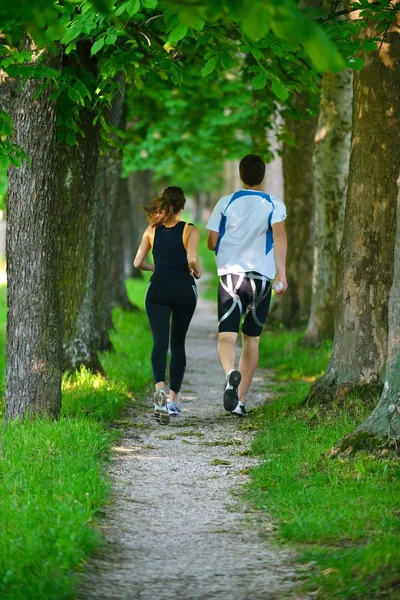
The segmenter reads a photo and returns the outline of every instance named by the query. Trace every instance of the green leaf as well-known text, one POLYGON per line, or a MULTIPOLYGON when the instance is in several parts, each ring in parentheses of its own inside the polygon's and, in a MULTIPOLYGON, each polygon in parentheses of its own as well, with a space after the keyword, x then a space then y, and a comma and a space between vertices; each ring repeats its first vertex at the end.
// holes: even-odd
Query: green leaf
POLYGON ((284 101, 288 98, 289 94, 288 90, 286 88, 279 79, 273 79, 272 84, 272 90, 277 98, 278 98, 283 101, 284 101))
POLYGON ((284 54, 283 48, 279 45, 275 43, 271 42, 270 46, 274 54, 279 57, 282 57, 284 54))
POLYGON ((82 81, 77 79, 74 84, 74 89, 83 97, 87 97, 91 100, 91 94, 88 89, 84 84, 82 81))
POLYGON ((158 4, 158 0, 142 0, 142 6, 145 8, 152 9, 156 8, 158 4))
POLYGON ((228 70, 232 69, 234 67, 235 63, 234 59, 228 54, 223 54, 221 60, 221 62, 224 68, 228 70))
POLYGON ((255 2, 248 5, 249 15, 240 23, 240 28, 252 39, 256 40, 262 38, 267 35, 270 29, 270 23, 267 12, 264 5, 259 2, 255 2))
POLYGON ((14 166, 19 167, 21 166, 21 162, 20 159, 12 155, 9 155, 9 158, 11 162, 14 166))
POLYGON ((217 64, 218 58, 218 56, 213 56, 215 57, 210 58, 205 65, 201 71, 201 75, 202 77, 206 77, 207 76, 213 72, 217 64))
POLYGON ((113 33, 112 34, 108 34, 106 38, 106 44, 111 46, 114 45, 117 39, 117 34, 113 33))
POLYGON ((186 7, 179 10, 178 16, 180 22, 189 27, 193 28, 197 30, 202 30, 204 26, 204 21, 193 7, 186 7))
POLYGON ((175 26, 169 34, 168 41, 174 46, 177 42, 185 37, 188 31, 188 27, 185 25, 181 23, 179 23, 176 27, 175 26))
POLYGON ((140 0, 129 0, 127 4, 127 8, 126 9, 129 15, 132 16, 137 13, 140 9, 140 0))
POLYGON ((62 37, 61 42, 62 43, 66 45, 68 44, 79 36, 82 32, 81 28, 80 28, 76 26, 75 27, 71 27, 67 30, 66 34, 62 37))
POLYGON ((348 65, 351 69, 356 70, 360 70, 363 68, 364 64, 364 62, 362 58, 360 57, 353 57, 347 60, 348 64, 348 65))
POLYGON ((73 102, 77 103, 81 103, 83 99, 82 97, 77 90, 73 87, 69 87, 68 90, 68 96, 73 102))
POLYGON ((115 12, 115 16, 119 16, 125 12, 127 8, 128 2, 124 2, 115 12))
POLYGON ((263 52, 258 48, 252 48, 251 50, 251 54, 253 55, 255 59, 259 61, 263 59, 264 57, 263 52))
POLYGON ((103 37, 99 39, 92 45, 91 52, 91 54, 92 56, 99 52, 103 47, 104 45, 104 37, 103 37))
POLYGON ((263 71, 256 76, 252 79, 252 85, 255 90, 258 90, 264 88, 266 84, 267 80, 266 73, 263 71))
POLYGON ((68 146, 72 146, 76 145, 77 141, 74 133, 72 130, 68 130, 66 134, 66 138, 65 139, 66 143, 68 146))

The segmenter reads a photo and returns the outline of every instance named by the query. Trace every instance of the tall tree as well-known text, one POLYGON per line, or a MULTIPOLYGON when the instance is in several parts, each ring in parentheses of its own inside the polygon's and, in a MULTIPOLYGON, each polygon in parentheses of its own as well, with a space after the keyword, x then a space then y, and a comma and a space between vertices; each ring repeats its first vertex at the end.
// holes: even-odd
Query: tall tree
POLYGON ((152 171, 149 169, 139 171, 135 171, 127 176, 127 186, 129 206, 129 226, 130 258, 131 270, 133 267, 132 275, 138 277, 138 274, 133 266, 133 258, 140 243, 143 232, 146 226, 146 221, 142 206, 148 204, 152 197, 153 191, 152 171))
MULTIPOLYGON (((6 248, 8 288, 7 353, 6 418, 24 418, 27 413, 48 414, 56 418, 59 414, 61 403, 61 375, 62 343, 57 283, 57 269, 54 261, 55 247, 55 213, 56 105, 50 98, 52 90, 50 86, 40 93, 44 80, 32 77, 25 80, 19 78, 6 80, 2 87, 3 108, 9 112, 13 119, 15 132, 12 141, 25 151, 27 158, 19 168, 14 165, 9 168, 9 190, 8 194, 6 248)), ((35 66, 40 60, 58 71, 61 66, 61 50, 54 55, 45 55, 38 51, 30 36, 26 36, 22 41, 24 49, 31 53, 33 75, 35 66)))
POLYGON ((363 31, 366 39, 372 40, 376 48, 375 52, 363 55, 364 67, 354 77, 353 124, 348 189, 343 236, 339 257, 335 314, 335 330, 333 352, 327 371, 313 387, 307 400, 311 403, 324 402, 343 397, 356 388, 374 392, 381 389, 381 377, 385 366, 388 335, 388 300, 393 278, 393 268, 395 237, 395 217, 400 157, 399 133, 400 53, 400 36, 397 30, 399 15, 393 10, 382 13, 386 21, 373 19, 363 31), (379 34, 381 38, 379 42, 375 41, 379 34))
POLYGON ((112 272, 113 227, 117 227, 113 208, 119 200, 119 188, 122 166, 122 154, 120 134, 124 128, 126 82, 123 76, 119 76, 116 81, 116 88, 113 101, 110 109, 106 111, 105 118, 110 130, 108 140, 113 139, 115 144, 105 144, 98 163, 97 182, 97 223, 95 236, 94 261, 94 279, 95 293, 94 304, 95 318, 94 322, 95 330, 95 348, 100 351, 111 350, 112 344, 108 333, 113 326, 111 311, 113 299, 112 288, 112 272))
POLYGON ((352 84, 353 74, 351 70, 347 69, 338 74, 327 73, 322 77, 320 107, 315 142, 313 163, 314 179, 315 209, 314 232, 315 230, 312 288, 311 311, 304 339, 305 344, 316 346, 327 338, 333 337, 334 325, 334 303, 337 256, 342 236, 349 164, 352 109, 352 84))
MULTIPOLYGON (((59 143, 57 150, 57 219, 56 246, 58 269, 58 283, 60 292, 64 353, 64 370, 74 370, 84 366, 97 372, 103 371, 96 352, 95 311, 95 238, 98 216, 96 185, 97 168, 99 156, 99 126, 93 124, 95 113, 87 109, 80 111, 79 120, 80 136, 78 132, 75 145, 69 146, 67 142, 59 143)), ((86 41, 78 43, 77 55, 69 55, 64 62, 64 69, 68 68, 73 74, 81 63, 95 78, 97 69, 97 58, 90 58, 90 46, 86 41)))
POLYGON ((284 143, 283 148, 282 160, 284 181, 284 197, 288 212, 288 217, 286 227, 289 242, 288 246, 287 267, 288 289, 284 296, 280 297, 277 303, 277 312, 279 320, 287 327, 295 327, 308 319, 310 310, 312 286, 313 253, 314 233, 314 180, 312 166, 315 134, 317 123, 317 115, 310 116, 309 111, 312 101, 309 94, 304 93, 294 95, 292 102, 295 112, 285 119, 286 127, 291 141, 284 143))
POLYGON ((353 432, 342 439, 331 451, 332 456, 351 450, 370 449, 386 444, 393 445, 397 448, 400 441, 400 176, 398 182, 399 191, 397 205, 397 226, 394 274, 389 303, 389 320, 388 353, 383 391, 377 406, 368 418, 353 432))

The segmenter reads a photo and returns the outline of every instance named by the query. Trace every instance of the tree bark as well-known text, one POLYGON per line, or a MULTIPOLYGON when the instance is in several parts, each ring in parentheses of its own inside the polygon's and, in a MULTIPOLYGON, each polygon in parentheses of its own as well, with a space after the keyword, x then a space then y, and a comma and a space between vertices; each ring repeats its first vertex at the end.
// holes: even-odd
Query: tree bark
MULTIPOLYGON (((100 351, 111 351, 113 347, 108 333, 113 326, 111 313, 112 303, 111 274, 112 252, 112 208, 118 200, 118 191, 122 165, 122 152, 116 145, 105 149, 104 153, 98 163, 98 178, 97 193, 98 213, 95 244, 95 339, 96 349, 100 351)), ((123 129, 125 92, 126 84, 122 76, 119 81, 121 87, 115 96, 113 104, 109 112, 106 116, 106 120, 111 126, 120 130, 123 129)))
POLYGON ((118 196, 114 199, 112 207, 112 243, 111 276, 112 306, 117 306, 124 310, 132 311, 139 309, 129 300, 125 284, 126 277, 132 275, 131 269, 127 275, 126 272, 134 260, 133 247, 131 237, 129 195, 127 180, 126 178, 119 181, 118 192, 118 196))
POLYGON ((141 278, 141 272, 133 268, 133 260, 140 242, 146 223, 145 217, 141 208, 142 204, 146 204, 150 201, 152 193, 152 170, 136 171, 120 181, 119 193, 117 201, 113 208, 113 249, 112 274, 113 304, 118 306, 125 310, 137 310, 137 307, 130 302, 126 290, 125 279, 129 277, 141 278))
MULTIPOLYGON (((147 225, 145 215, 141 207, 149 202, 152 196, 152 170, 137 171, 130 174, 127 178, 127 185, 129 205, 128 204, 129 218, 129 225, 130 231, 128 235, 130 243, 130 249, 127 243, 125 248, 130 250, 130 255, 129 257, 131 268, 133 267, 132 276, 136 277, 141 276, 141 272, 137 273, 133 266, 133 259, 140 244, 143 232, 147 225)), ((128 261, 125 255, 125 265, 128 261)))
MULTIPOLYGON (((57 288, 57 274, 54 247, 55 232, 54 225, 56 148, 56 104, 49 98, 52 91, 48 86, 36 99, 35 95, 43 82, 34 78, 23 81, 5 82, 6 92, 3 96, 9 103, 7 107, 14 121, 14 142, 24 149, 30 160, 18 168, 13 166, 9 168, 6 245, 8 292, 6 418, 24 418, 27 413, 47 414, 53 417, 59 417, 61 405, 61 375, 62 343, 60 311, 57 288)), ((54 68, 61 69, 61 50, 51 57, 45 63, 54 68)), ((29 49, 35 51, 32 41, 28 38, 25 43, 29 49)))
MULTIPOLYGON (((400 71, 399 67, 400 39, 394 23, 384 36, 376 52, 364 56, 365 64, 363 69, 354 75, 353 126, 348 190, 343 237, 339 259, 335 316, 335 331, 332 357, 326 373, 313 387, 307 401, 311 403, 328 402, 335 398, 341 398, 356 388, 374 392, 382 387, 380 378, 385 366, 388 334, 388 299, 393 277, 397 183, 400 161, 399 124, 400 71)), ((365 32, 370 37, 376 37, 376 28, 371 26, 365 32)))
POLYGON ((309 94, 296 94, 292 101, 293 105, 298 112, 298 116, 291 116, 286 119, 286 127, 295 145, 284 144, 282 157, 284 180, 284 196, 288 214, 286 226, 288 241, 287 269, 288 289, 284 295, 277 299, 277 307, 274 312, 276 317, 287 327, 295 327, 308 319, 310 311, 312 284, 313 249, 314 231, 314 183, 312 163, 314 140, 317 123, 317 117, 306 116, 306 111, 309 105, 309 94))
MULTIPOLYGON (((98 215, 97 208, 96 178, 99 153, 99 127, 93 124, 94 114, 84 108, 80 113, 80 125, 84 135, 79 139, 77 145, 70 147, 63 143, 58 145, 57 160, 57 256, 59 264, 59 283, 63 328, 64 360, 64 370, 73 371, 83 366, 95 372, 104 373, 96 351, 95 307, 95 253, 95 235, 98 215)), ((94 72, 96 68, 95 60, 89 57, 90 44, 82 43, 78 48, 80 61, 94 72)))
POLYGON ((398 180, 397 227, 394 274, 389 303, 389 321, 388 354, 383 391, 377 406, 368 418, 353 432, 345 437, 331 450, 330 455, 335 456, 344 452, 348 454, 359 449, 373 449, 384 444, 394 445, 397 450, 400 439, 400 176, 398 180))
POLYGON ((314 171, 315 215, 315 235, 312 286, 311 312, 304 340, 307 345, 316 346, 326 339, 334 336, 334 307, 336 270, 338 251, 342 237, 349 165, 352 109, 352 71, 345 70, 338 74, 328 73, 323 76, 318 124, 315 141, 313 167, 314 171))

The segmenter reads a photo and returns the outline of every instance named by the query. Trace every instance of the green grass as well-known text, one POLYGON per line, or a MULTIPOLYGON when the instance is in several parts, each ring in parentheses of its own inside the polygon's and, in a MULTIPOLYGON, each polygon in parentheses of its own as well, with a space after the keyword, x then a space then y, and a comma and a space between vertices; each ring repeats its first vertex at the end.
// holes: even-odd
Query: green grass
POLYGON ((329 360, 332 344, 330 340, 325 342, 321 347, 317 349, 304 346, 301 342, 303 336, 303 332, 282 330, 283 331, 271 331, 267 330, 263 332, 260 343, 260 359, 259 363, 260 367, 274 370, 276 379, 281 380, 290 379, 295 380, 312 381, 321 375, 325 370, 329 360))
MULTIPOLYGON (((78 575, 89 555, 102 541, 96 529, 97 520, 108 498, 109 483, 104 470, 110 447, 117 435, 110 427, 110 423, 117 418, 123 408, 136 397, 144 397, 151 380, 150 356, 151 338, 146 315, 143 310, 130 313, 115 310, 113 314, 115 329, 111 335, 116 352, 104 354, 101 359, 107 373, 107 380, 84 370, 72 376, 64 376, 62 417, 56 423, 43 419, 11 423, 1 431, 0 483, 0 597, 9 600, 58 600, 74 598, 78 575)), ((4 390, 5 340, 5 287, 0 289, 0 381, 4 390)), ((131 301, 142 307, 147 284, 146 280, 127 283, 131 301)))
POLYGON ((296 343, 302 337, 300 332, 263 334, 261 345, 262 365, 276 370, 276 400, 262 408, 249 420, 253 427, 260 430, 253 442, 253 452, 262 458, 262 463, 253 472, 248 494, 257 507, 270 513, 276 518, 279 526, 278 538, 298 546, 301 561, 314 565, 303 574, 305 590, 319 590, 318 598, 362 600, 384 598, 400 598, 400 554, 397 549, 400 529, 400 461, 392 457, 359 452, 352 458, 331 459, 328 451, 342 436, 351 431, 368 416, 372 409, 356 396, 350 397, 344 405, 310 409, 301 405, 313 379, 325 370, 329 357, 329 343, 317 350, 307 349, 296 343))

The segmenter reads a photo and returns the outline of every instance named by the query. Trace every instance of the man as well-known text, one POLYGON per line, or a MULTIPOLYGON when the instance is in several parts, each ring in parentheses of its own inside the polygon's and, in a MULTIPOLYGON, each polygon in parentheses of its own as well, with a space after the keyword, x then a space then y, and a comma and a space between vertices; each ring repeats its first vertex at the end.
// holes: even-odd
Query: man
POLYGON ((218 291, 218 356, 226 377, 223 400, 225 409, 233 415, 241 417, 246 416, 245 401, 258 361, 260 336, 268 314, 272 286, 278 294, 284 294, 287 288, 286 271, 287 242, 284 223, 287 209, 282 201, 263 192, 261 186, 265 173, 265 164, 259 155, 247 155, 240 161, 239 170, 243 188, 237 192, 223 197, 218 201, 207 224, 208 233, 208 249, 215 250, 218 273, 220 280, 218 291), (237 371, 235 369, 236 345, 240 323, 242 319, 242 350, 237 371))

